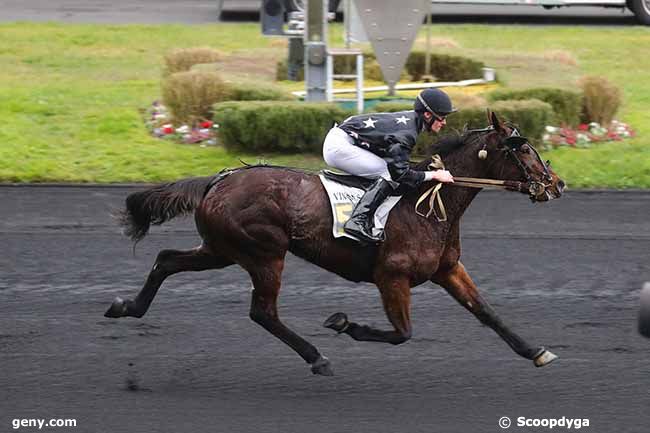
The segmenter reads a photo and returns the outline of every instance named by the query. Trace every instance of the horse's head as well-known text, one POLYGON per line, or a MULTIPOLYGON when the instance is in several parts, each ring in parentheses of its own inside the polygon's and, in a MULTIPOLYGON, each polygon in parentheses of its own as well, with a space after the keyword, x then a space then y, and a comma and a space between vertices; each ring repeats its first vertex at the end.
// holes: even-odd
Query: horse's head
POLYGON ((494 112, 488 114, 491 123, 482 135, 482 140, 478 140, 477 157, 486 165, 487 175, 491 178, 501 180, 522 182, 522 192, 527 192, 533 202, 541 202, 561 197, 565 184, 551 168, 549 161, 544 162, 538 152, 526 138, 520 135, 516 128, 512 125, 501 121, 494 112))

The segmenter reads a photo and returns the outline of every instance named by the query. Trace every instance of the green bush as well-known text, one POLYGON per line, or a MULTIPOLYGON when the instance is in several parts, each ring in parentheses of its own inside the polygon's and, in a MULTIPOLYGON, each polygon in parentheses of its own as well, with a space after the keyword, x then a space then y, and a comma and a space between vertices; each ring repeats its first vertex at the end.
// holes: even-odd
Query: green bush
POLYGON ((621 92, 619 88, 605 78, 588 76, 581 79, 580 84, 584 95, 582 111, 582 119, 584 123, 597 122, 604 126, 609 126, 620 106, 622 101, 621 92))
POLYGON ((554 115, 552 106, 546 102, 534 99, 527 100, 519 100, 499 101, 491 104, 490 109, 498 114, 500 119, 508 121, 516 125, 521 134, 529 138, 533 144, 539 144, 545 131, 545 127, 551 123, 554 115))
POLYGON ((193 48, 177 49, 173 50, 164 56, 164 61, 163 76, 167 76, 174 73, 180 72, 189 71, 192 66, 199 64, 213 63, 218 61, 221 57, 220 52, 211 48, 205 47, 193 48))
POLYGON ((218 102, 234 100, 291 100, 295 98, 284 90, 270 83, 266 84, 239 82, 224 82, 216 72, 206 72, 198 70, 191 70, 186 72, 174 73, 165 78, 162 83, 162 96, 164 104, 169 108, 175 123, 187 123, 192 125, 200 121, 211 117, 212 106, 218 102))
POLYGON ((568 90, 553 88, 532 88, 534 89, 516 90, 501 89, 490 93, 487 98, 492 102, 504 100, 518 100, 537 99, 549 103, 552 107, 555 114, 555 119, 552 119, 552 123, 557 123, 569 126, 576 126, 580 121, 580 116, 583 104, 582 95, 577 92, 568 90))
MULTIPOLYGON (((538 145, 541 141, 545 128, 553 117, 552 107, 547 103, 533 99, 527 100, 499 101, 492 104, 489 108, 496 113, 502 121, 508 121, 516 125, 521 134, 527 137, 534 145, 538 145)), ((476 107, 461 110, 447 117, 447 126, 441 131, 441 135, 456 134, 461 134, 465 128, 470 129, 484 128, 490 124, 487 115, 487 109, 476 107)), ((434 134, 426 133, 420 135, 413 153, 419 155, 427 155, 431 146, 437 139, 434 134)))
POLYGON ((188 71, 175 73, 170 75, 162 81, 162 100, 171 112, 174 123, 183 123, 194 124, 204 119, 210 118, 212 105, 219 101, 225 100, 228 94, 227 86, 216 72, 206 72, 188 71))
MULTIPOLYGON (((482 62, 477 61, 463 57, 443 54, 431 54, 431 74, 435 77, 436 81, 457 81, 471 79, 481 78, 484 65, 482 62)), ((409 54, 405 68, 412 77, 413 81, 420 81, 425 72, 426 52, 414 51, 409 54)))
POLYGON ((247 82, 227 82, 227 100, 240 101, 291 100, 295 100, 295 97, 282 88, 271 83, 247 82))
MULTIPOLYGON (((288 68, 288 62, 286 58, 277 62, 276 67, 276 80, 279 81, 287 80, 288 68)), ((301 67, 298 72, 297 81, 304 81, 304 67, 301 67)))
POLYGON ((380 102, 375 105, 368 111, 375 113, 387 113, 404 111, 408 111, 413 109, 413 102, 404 102, 390 101, 380 102))
MULTIPOLYGON (((457 81, 482 77, 483 63, 462 57, 442 54, 431 54, 431 73, 439 81, 457 81)), ((425 73, 425 63, 426 53, 413 50, 409 55, 399 81, 419 81, 425 73)), ((366 52, 364 56, 364 79, 383 81, 381 69, 374 53, 366 52)), ((352 74, 355 69, 355 56, 334 56, 334 74, 352 74)), ((276 74, 276 80, 287 80, 287 60, 283 59, 277 63, 276 74)), ((302 68, 299 73, 299 80, 304 80, 304 71, 302 68)))
POLYGON ((352 114, 335 104, 327 103, 311 103, 287 101, 255 101, 251 102, 224 102, 214 106, 214 120, 221 126, 219 132, 223 143, 227 149, 248 152, 291 152, 320 153, 325 136, 335 122, 340 122, 352 114))

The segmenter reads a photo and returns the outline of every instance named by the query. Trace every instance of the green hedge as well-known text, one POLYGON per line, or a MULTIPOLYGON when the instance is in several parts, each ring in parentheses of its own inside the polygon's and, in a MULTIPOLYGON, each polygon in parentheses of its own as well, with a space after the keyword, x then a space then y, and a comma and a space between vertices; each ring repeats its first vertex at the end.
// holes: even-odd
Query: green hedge
MULTIPOLYGON (((232 101, 219 103, 214 106, 214 121, 220 125, 220 136, 225 147, 231 150, 250 152, 291 152, 320 153, 325 135, 335 122, 341 122, 353 113, 332 103, 309 103, 293 101, 260 101, 238 102, 232 101)), ((539 100, 498 101, 490 106, 501 118, 517 125, 523 135, 527 136, 534 144, 539 141, 553 114, 551 106, 539 100)), ((447 127, 443 130, 447 133, 460 133, 465 128, 482 128, 489 125, 485 108, 470 108, 458 112, 448 117, 447 127)), ((411 104, 388 102, 376 105, 376 112, 406 111, 412 108, 411 104)), ((426 154, 428 147, 436 139, 433 134, 421 134, 416 145, 415 155, 426 154)))
POLYGON ((236 102, 217 103, 213 108, 214 121, 220 125, 219 133, 224 146, 230 150, 250 152, 291 152, 320 153, 325 135, 335 122, 340 122, 352 114, 351 112, 331 103, 311 103, 287 101, 268 101, 236 102))
POLYGON ((275 100, 279 101, 284 100, 296 100, 296 98, 285 90, 271 83, 235 82, 226 82, 227 94, 227 100, 238 101, 258 101, 275 100))
MULTIPOLYGON (((464 57, 442 54, 430 54, 431 66, 431 74, 434 76, 436 81, 458 81, 462 80, 482 78, 482 69, 485 65, 481 62, 464 57)), ((426 52, 414 51, 409 54, 406 64, 406 69, 412 77, 413 81, 419 81, 425 73, 426 52)))
MULTIPOLYGON (((458 81, 468 79, 482 78, 483 63, 463 57, 443 54, 431 54, 431 72, 437 81, 458 81)), ((426 52, 413 51, 409 54, 400 80, 419 81, 425 73, 425 66, 426 52)), ((364 78, 383 81, 382 73, 374 53, 364 52, 364 78)), ((352 74, 355 69, 355 56, 339 56, 334 58, 334 74, 352 74)), ((277 62, 276 79, 281 81, 287 79, 287 59, 277 62)), ((304 80, 304 72, 301 68, 299 75, 299 80, 304 80)))
POLYGON ((504 100, 520 100, 537 99, 548 103, 552 106, 555 116, 551 123, 558 123, 570 126, 575 126, 579 124, 583 103, 583 98, 581 93, 568 90, 553 88, 532 88, 534 89, 516 90, 500 89, 488 94, 488 100, 492 102, 504 100))
MULTIPOLYGON (((500 101, 490 104, 489 108, 497 113, 501 119, 511 122, 517 126, 521 134, 529 138, 533 144, 540 144, 545 127, 553 120, 553 111, 551 105, 542 101, 534 100, 522 100, 500 101)), ((487 107, 463 109, 447 117, 447 126, 443 129, 442 134, 461 133, 465 127, 472 129, 486 127, 489 123, 487 116, 487 107)), ((412 110, 412 104, 403 102, 382 102, 373 107, 375 112, 394 112, 412 110)), ((426 133, 420 135, 413 153, 419 155, 426 155, 430 146, 437 138, 433 134, 426 133)))

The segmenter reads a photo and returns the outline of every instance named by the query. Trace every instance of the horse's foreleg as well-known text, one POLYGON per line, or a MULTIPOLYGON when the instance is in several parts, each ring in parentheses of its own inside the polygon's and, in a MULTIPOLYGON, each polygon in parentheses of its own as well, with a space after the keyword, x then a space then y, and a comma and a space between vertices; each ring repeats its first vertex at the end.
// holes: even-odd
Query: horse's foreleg
POLYGON ((290 347, 300 355, 310 365, 313 373, 328 376, 333 375, 329 361, 319 353, 315 347, 287 327, 280 321, 277 310, 277 301, 281 284, 281 275, 284 264, 284 259, 270 260, 267 264, 257 264, 247 269, 251 277, 254 289, 252 295, 250 318, 290 347))
POLYGON ((116 318, 128 316, 141 317, 146 313, 156 294, 165 279, 173 274, 185 271, 199 271, 222 268, 233 263, 229 260, 215 256, 201 247, 198 247, 188 251, 170 250, 162 250, 158 255, 154 265, 148 276, 143 288, 133 300, 117 297, 104 315, 107 317, 116 318))
POLYGON ((494 330, 516 353, 525 358, 533 360, 536 366, 540 367, 553 361, 557 356, 542 347, 532 347, 519 336, 510 330, 501 320, 493 309, 478 291, 476 286, 466 271, 462 263, 458 262, 453 268, 439 272, 432 277, 432 282, 440 285, 463 306, 476 316, 481 322, 494 330))
POLYGON ((395 345, 403 343, 409 340, 412 332, 410 320, 410 287, 408 279, 398 279, 392 278, 386 281, 381 281, 377 283, 380 291, 385 312, 395 330, 389 331, 380 330, 367 326, 348 321, 347 316, 343 313, 335 313, 325 321, 324 326, 349 335, 355 340, 391 343, 395 345))

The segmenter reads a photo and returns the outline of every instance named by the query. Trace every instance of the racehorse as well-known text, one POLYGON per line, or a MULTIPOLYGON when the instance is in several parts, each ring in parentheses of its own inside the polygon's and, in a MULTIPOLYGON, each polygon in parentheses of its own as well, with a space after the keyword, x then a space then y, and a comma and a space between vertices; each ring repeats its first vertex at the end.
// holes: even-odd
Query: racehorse
MULTIPOLYGON (((411 338, 410 303, 410 288, 428 281, 438 284, 484 324, 490 327, 519 355, 542 367, 557 357, 543 347, 530 345, 506 326, 478 291, 460 260, 460 218, 480 189, 446 184, 439 191, 447 210, 446 222, 424 218, 414 212, 416 201, 434 183, 426 182, 416 190, 406 192, 390 213, 386 226, 385 241, 379 244, 363 244, 347 238, 334 238, 332 231, 333 219, 327 196, 318 176, 302 170, 260 165, 236 169, 226 175, 183 179, 129 195, 121 219, 126 235, 136 242, 144 237, 152 224, 161 224, 179 215, 194 212, 196 227, 202 239, 201 245, 191 250, 160 250, 142 290, 134 299, 116 298, 106 313, 105 317, 144 316, 165 278, 178 272, 218 269, 237 264, 249 272, 253 285, 250 318, 293 349, 309 364, 314 374, 333 375, 330 363, 314 346, 283 324, 278 316, 277 305, 285 256, 288 251, 350 281, 374 283, 378 287, 387 317, 394 329, 382 330, 350 321, 344 313, 334 313, 323 325, 356 340, 402 344, 411 338)), ((491 124, 483 129, 469 130, 458 136, 441 141, 438 151, 452 175, 516 181, 535 203, 560 197, 565 184, 542 159, 526 138, 520 136, 513 125, 501 121, 495 113, 487 113, 491 124)), ((417 170, 427 170, 428 160, 414 165, 417 170)))

